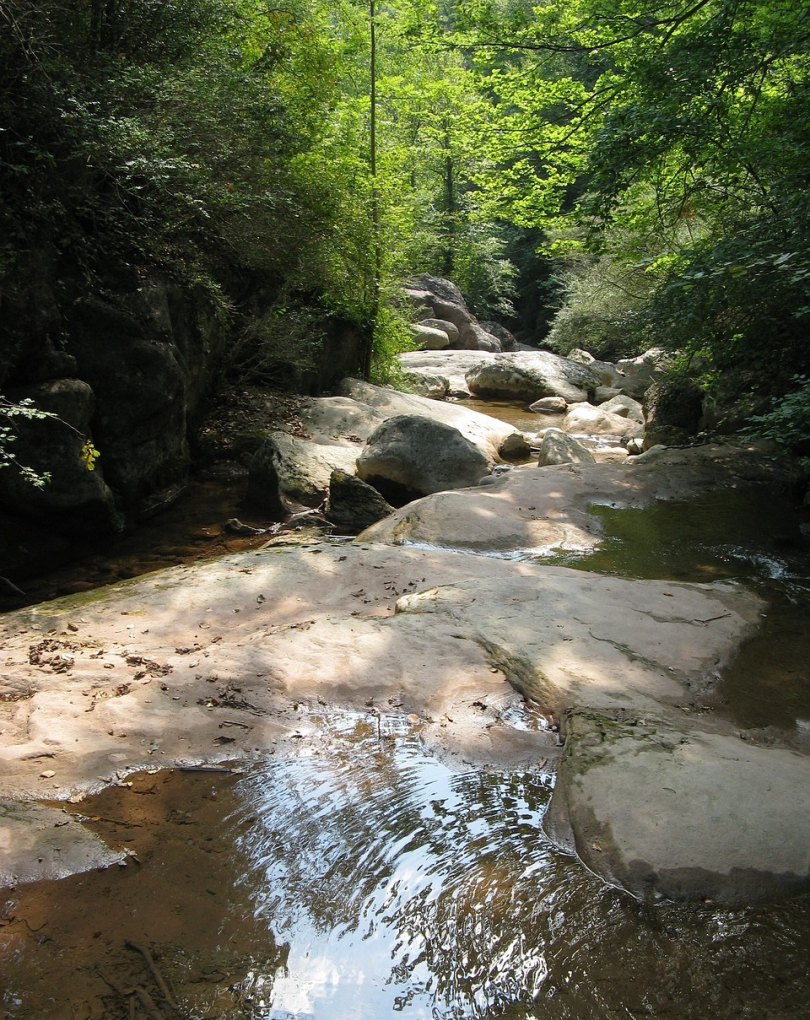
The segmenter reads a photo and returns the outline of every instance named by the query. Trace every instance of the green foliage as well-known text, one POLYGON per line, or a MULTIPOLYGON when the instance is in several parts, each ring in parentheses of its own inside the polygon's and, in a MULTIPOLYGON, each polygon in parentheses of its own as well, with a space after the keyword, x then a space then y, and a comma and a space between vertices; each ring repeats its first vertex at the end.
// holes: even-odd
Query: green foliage
POLYGON ((547 250, 563 259, 584 248, 601 257, 584 277, 568 277, 567 300, 551 338, 562 347, 580 330, 607 352, 622 331, 685 351, 711 374, 744 373, 750 384, 778 392, 807 361, 810 202, 807 197, 810 157, 806 126, 810 118, 810 12, 789 0, 670 0, 663 4, 646 0, 554 0, 529 8, 521 3, 471 0, 465 3, 462 45, 474 60, 492 96, 499 128, 487 145, 488 158, 477 178, 490 211, 523 226, 544 227, 562 239, 547 250), (649 275, 643 297, 633 286, 625 302, 613 285, 617 257, 623 266, 638 266, 649 275), (769 372, 753 371, 767 359, 769 372))
MULTIPOLYGON (((19 461, 13 447, 18 438, 15 428, 15 420, 40 421, 54 421, 80 436, 74 427, 56 414, 37 407, 30 398, 23 398, 17 401, 11 401, 0 394, 0 469, 10 468, 18 472, 21 477, 34 488, 43 488, 52 480, 49 472, 40 472, 19 461)), ((97 461, 101 455, 89 438, 85 438, 80 451, 80 458, 87 471, 94 471, 97 461)))
POLYGON ((228 372, 242 381, 282 389, 292 384, 316 367, 325 339, 323 310, 300 304, 290 306, 276 305, 260 316, 250 318, 245 329, 232 346, 228 361, 228 372))
POLYGON ((399 388, 404 388, 401 365, 398 359, 399 354, 413 349, 413 341, 406 318, 396 307, 393 301, 384 301, 377 318, 373 341, 374 356, 371 381, 379 385, 387 385, 399 388))
POLYGON ((17 438, 14 426, 15 419, 35 420, 56 419, 55 415, 37 408, 30 399, 25 398, 17 402, 13 402, 0 395, 0 470, 9 468, 18 472, 23 479, 35 488, 44 488, 50 480, 50 473, 40 473, 19 461, 13 449, 13 445, 17 438))
POLYGON ((747 437, 760 437, 772 440, 801 456, 806 467, 810 467, 810 376, 797 375, 792 378, 790 392, 773 401, 769 412, 751 416, 747 437))
POLYGON ((517 269, 506 254, 506 241, 502 233, 495 225, 473 221, 466 225, 461 235, 455 262, 454 280, 464 294, 469 306, 479 319, 496 318, 509 318, 515 314, 513 299, 516 294, 517 269))

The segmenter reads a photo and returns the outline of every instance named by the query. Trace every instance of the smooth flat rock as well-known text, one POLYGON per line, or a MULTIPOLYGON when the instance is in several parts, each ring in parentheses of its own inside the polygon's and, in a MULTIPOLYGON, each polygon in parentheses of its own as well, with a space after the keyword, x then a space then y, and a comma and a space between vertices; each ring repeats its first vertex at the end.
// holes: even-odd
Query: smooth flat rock
MULTIPOLYGON (((751 747, 719 716, 684 711, 708 688, 756 626, 763 606, 755 594, 732 582, 701 584, 630 580, 532 563, 514 553, 547 542, 598 542, 597 519, 586 511, 594 500, 635 505, 778 476, 760 450, 709 447, 696 451, 662 451, 635 467, 603 464, 513 470, 486 486, 428 497, 397 512, 395 529, 376 525, 363 534, 382 540, 275 546, 170 570, 0 617, 0 796, 8 800, 58 800, 84 793, 141 767, 251 759, 314 731, 307 714, 369 707, 412 714, 428 748, 506 767, 555 758, 555 738, 548 730, 518 731, 504 711, 525 696, 566 731, 567 744, 549 817, 549 831, 598 874, 636 894, 747 903, 807 886, 807 759, 783 747, 751 747), (503 554, 484 557, 435 547, 453 545, 503 554)), ((0 873, 31 846, 24 826, 7 826, 0 848, 0 873)))
POLYGON ((602 406, 598 407, 585 403, 579 403, 569 409, 561 424, 561 428, 570 434, 594 436, 611 436, 624 439, 633 438, 643 435, 644 429, 642 424, 627 417, 613 413, 602 406))
POLYGON ((759 448, 718 445, 682 449, 663 449, 618 462, 521 467, 475 488, 431 495, 400 509, 362 534, 365 540, 401 544, 412 543, 485 552, 521 551, 529 553, 593 548, 600 541, 600 521, 587 511, 594 504, 633 507, 645 506, 654 500, 684 499, 725 486, 778 481, 782 476, 779 460, 766 457, 759 448))
POLYGON ((736 907, 807 888, 810 871, 810 758, 786 749, 754 747, 732 735, 665 726, 653 720, 635 720, 629 725, 591 713, 576 712, 568 722, 566 752, 545 826, 557 843, 575 852, 591 870, 643 899, 710 900, 736 907))
POLYGON ((41 880, 62 878, 74 874, 123 862, 126 857, 126 853, 113 851, 101 840, 63 810, 34 803, 0 800, 0 888, 41 880))
POLYGON ((516 352, 497 354, 493 360, 470 368, 466 374, 467 384, 471 392, 484 398, 518 400, 531 403, 544 396, 560 396, 570 403, 586 401, 589 389, 595 389, 600 382, 599 375, 588 367, 546 351, 530 352, 516 352))

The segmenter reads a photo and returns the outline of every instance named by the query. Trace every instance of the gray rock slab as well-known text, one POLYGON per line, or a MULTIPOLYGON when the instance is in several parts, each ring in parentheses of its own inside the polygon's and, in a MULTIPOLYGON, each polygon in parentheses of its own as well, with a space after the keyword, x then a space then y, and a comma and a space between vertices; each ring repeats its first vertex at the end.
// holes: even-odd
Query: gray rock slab
POLYGON ((454 427, 422 415, 395 415, 385 421, 369 438, 357 461, 358 476, 374 485, 383 493, 392 485, 413 495, 420 495, 477 484, 482 477, 488 475, 494 465, 494 459, 488 458, 481 449, 454 427))
POLYGON ((621 722, 591 713, 576 712, 567 724, 567 746, 545 828, 559 844, 577 853, 584 864, 607 881, 623 887, 641 899, 709 900, 734 906, 770 899, 806 888, 810 871, 810 758, 786 749, 752 747, 732 734, 704 732, 664 725, 652 718, 621 722))
POLYGON ((579 403, 570 408, 566 414, 561 426, 565 431, 572 434, 598 436, 612 436, 618 438, 633 438, 643 435, 644 429, 642 424, 625 416, 606 410, 604 405, 597 407, 587 403, 579 403))
POLYGON ((530 403, 544 396, 560 396, 570 403, 587 400, 588 390, 593 389, 601 382, 598 376, 589 366, 581 365, 546 351, 529 353, 519 351, 496 355, 492 361, 471 367, 466 374, 467 383, 472 393, 486 398, 518 400, 530 403))
POLYGON ((587 509, 596 502, 619 506, 640 507, 658 499, 684 499, 722 487, 758 482, 778 482, 785 479, 779 460, 766 457, 756 446, 744 448, 722 445, 709 445, 687 449, 663 449, 618 462, 521 468, 492 479, 491 483, 477 488, 431 495, 408 505, 362 534, 367 540, 400 544, 412 543, 485 552, 547 553, 553 550, 577 550, 593 548, 600 540, 600 522, 587 509))
POLYGON ((0 888, 41 880, 62 878, 74 874, 123 862, 127 856, 122 852, 113 851, 98 837, 83 826, 64 810, 28 802, 0 800, 0 888))

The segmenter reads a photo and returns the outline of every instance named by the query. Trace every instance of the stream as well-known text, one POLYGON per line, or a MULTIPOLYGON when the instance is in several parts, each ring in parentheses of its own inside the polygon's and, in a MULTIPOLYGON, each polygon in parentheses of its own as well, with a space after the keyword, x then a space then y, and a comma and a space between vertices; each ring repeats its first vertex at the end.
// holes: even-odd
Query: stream
MULTIPOLYGON (((229 768, 144 772, 68 808, 112 846, 128 850, 126 866, 0 891, 0 1017, 4 1020, 118 1020, 186 1017, 196 1020, 381 1020, 395 1015, 422 1020, 595 1020, 634 1017, 782 1020, 810 1016, 810 895, 745 910, 641 902, 603 883, 549 843, 540 826, 555 780, 543 765, 519 772, 444 763, 424 753, 417 720, 396 713, 312 714, 294 748, 229 768)), ((663 577, 681 581, 737 578, 756 587, 769 603, 762 629, 721 679, 711 704, 766 742, 775 732, 805 749, 810 719, 809 559, 793 509, 769 493, 740 492, 638 509, 596 505, 605 539, 594 553, 558 556, 548 562, 634 577, 663 577)), ((195 501, 193 532, 210 535, 199 501, 195 501)), ((187 543, 200 554, 211 547, 211 537, 194 539, 186 522, 187 543)), ((224 496, 211 514, 234 516, 239 506, 224 496)), ((176 558, 184 542, 163 516, 176 558)), ((533 726, 528 708, 513 724, 533 726)))

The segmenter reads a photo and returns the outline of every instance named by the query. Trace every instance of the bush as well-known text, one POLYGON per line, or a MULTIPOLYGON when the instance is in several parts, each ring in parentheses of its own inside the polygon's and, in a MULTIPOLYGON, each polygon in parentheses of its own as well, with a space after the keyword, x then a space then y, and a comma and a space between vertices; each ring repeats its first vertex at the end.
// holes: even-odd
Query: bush
POLYGON ((793 389, 784 396, 773 400, 771 409, 764 414, 752 415, 749 420, 750 424, 746 432, 748 438, 757 437, 770 439, 785 447, 792 453, 800 456, 807 467, 810 467, 810 377, 797 375, 792 378, 793 389))
POLYGON ((564 276, 565 297, 563 305, 555 317, 544 344, 565 356, 572 348, 583 348, 599 359, 611 361, 626 357, 633 357, 661 342, 653 331, 647 300, 651 286, 641 270, 621 265, 609 256, 603 256, 589 264, 570 268, 564 276))

